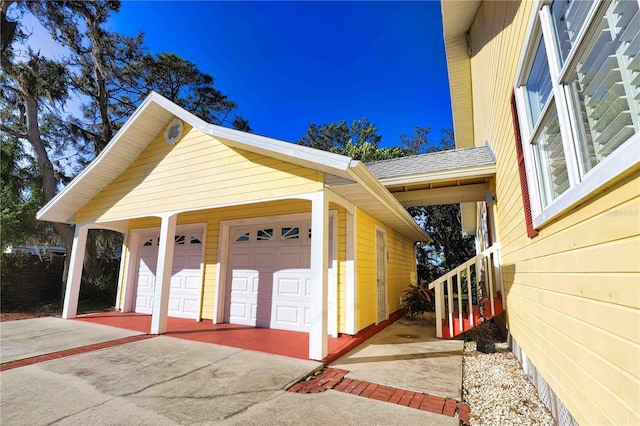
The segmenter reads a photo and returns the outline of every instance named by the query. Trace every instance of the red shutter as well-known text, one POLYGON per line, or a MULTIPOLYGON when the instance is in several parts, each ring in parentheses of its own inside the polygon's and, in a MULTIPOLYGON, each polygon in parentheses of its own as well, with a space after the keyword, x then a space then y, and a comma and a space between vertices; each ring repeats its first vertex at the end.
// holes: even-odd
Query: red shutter
POLYGON ((533 227, 533 221, 531 209, 531 205, 527 180, 523 149, 520 130, 514 93, 512 93, 511 102, 511 109, 516 147, 518 167, 520 179, 524 209, 527 231, 527 235, 531 238, 538 235, 538 230, 533 227))

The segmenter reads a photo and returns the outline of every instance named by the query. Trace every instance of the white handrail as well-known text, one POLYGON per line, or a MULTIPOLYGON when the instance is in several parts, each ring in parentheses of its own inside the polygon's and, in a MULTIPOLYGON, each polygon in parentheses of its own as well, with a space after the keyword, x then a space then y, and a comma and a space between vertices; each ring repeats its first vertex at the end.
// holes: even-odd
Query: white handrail
MULTIPOLYGON (((453 277, 456 277, 457 303, 457 310, 458 328, 460 332, 464 332, 462 309, 462 271, 466 272, 467 290, 468 300, 467 304, 469 323, 473 328, 474 322, 472 292, 472 285, 477 285, 482 269, 485 274, 485 281, 489 295, 491 317, 495 315, 494 296, 495 284, 499 288, 504 304, 504 295, 502 289, 502 280, 500 266, 499 244, 495 243, 490 247, 437 279, 428 284, 428 289, 435 289, 436 331, 437 338, 442 338, 443 328, 443 321, 446 317, 450 338, 455 335, 453 328, 453 315, 454 311, 453 300, 453 277), (475 284, 471 278, 471 270, 473 266, 475 274, 475 284), (444 289, 445 283, 447 287, 447 299, 445 304, 444 289)), ((480 306, 480 298, 478 294, 478 301, 480 306)))

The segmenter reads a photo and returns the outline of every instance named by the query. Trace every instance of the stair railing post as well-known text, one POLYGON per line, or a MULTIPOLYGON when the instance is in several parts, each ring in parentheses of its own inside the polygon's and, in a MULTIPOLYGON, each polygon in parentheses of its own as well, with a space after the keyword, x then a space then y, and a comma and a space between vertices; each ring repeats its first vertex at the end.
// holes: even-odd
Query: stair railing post
MULTIPOLYGON (((467 293, 468 301, 467 305, 468 315, 470 327, 474 327, 473 313, 472 294, 471 266, 469 262, 466 269, 467 273, 467 293)), ((476 278, 477 280, 477 273, 476 278)))
POLYGON ((462 277, 460 269, 456 275, 457 284, 458 308, 458 328, 460 332, 464 332, 463 325, 462 302, 462 277))
POLYGON ((450 275, 447 279, 447 297, 448 301, 447 308, 447 318, 448 322, 449 338, 453 337, 453 306, 452 295, 453 291, 452 286, 452 278, 450 275))
POLYGON ((487 268, 488 286, 490 306, 491 317, 495 317, 494 294, 494 280, 493 273, 494 275, 493 260, 493 256, 490 254, 487 258, 487 268))
POLYGON ((480 321, 482 321, 483 311, 482 300, 483 294, 482 283, 483 275, 482 262, 481 257, 477 257, 475 265, 476 271, 476 286, 478 310, 480 317, 480 321))
POLYGON ((501 268, 501 258, 500 247, 496 245, 496 249, 494 253, 494 264, 496 280, 496 285, 499 290, 501 295, 502 309, 505 310, 505 292, 503 284, 503 280, 501 268))
POLYGON ((443 286, 444 281, 440 281, 439 283, 435 285, 435 299, 436 321, 436 335, 438 338, 442 338, 442 325, 444 319, 443 312, 444 299, 443 286))

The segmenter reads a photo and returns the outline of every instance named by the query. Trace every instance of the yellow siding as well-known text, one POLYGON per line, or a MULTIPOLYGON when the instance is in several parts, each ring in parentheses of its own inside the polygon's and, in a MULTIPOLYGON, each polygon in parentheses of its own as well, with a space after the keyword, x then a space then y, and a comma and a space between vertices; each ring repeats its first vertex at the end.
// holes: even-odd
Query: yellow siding
POLYGON ((323 175, 316 171, 226 146, 216 139, 192 128, 186 128, 184 137, 172 146, 165 143, 162 132, 134 162, 127 170, 78 212, 77 218, 78 222, 116 220, 131 217, 140 217, 170 211, 204 208, 217 205, 239 203, 316 191, 322 189, 323 175))
POLYGON ((451 102, 453 110, 453 119, 455 131, 455 142, 456 148, 465 148, 473 146, 473 138, 474 132, 473 125, 473 121, 468 118, 473 116, 473 106, 468 91, 471 87, 470 76, 470 61, 468 55, 467 39, 466 34, 458 37, 454 40, 449 40, 446 46, 447 63, 449 71, 449 78, 451 90, 451 102))
POLYGON ((541 228, 538 236, 532 239, 527 237, 521 196, 509 102, 529 20, 533 2, 483 2, 471 29, 473 102, 475 146, 490 142, 497 156, 496 191, 498 202, 495 208, 498 238, 501 243, 507 301, 509 330, 541 374, 580 424, 640 424, 640 190, 640 173, 634 172, 605 192, 600 193, 573 210, 541 228))
POLYGON ((357 331, 361 330, 377 321, 376 265, 376 225, 380 227, 386 231, 388 259, 387 268, 387 312, 392 313, 400 309, 400 296, 409 286, 412 274, 416 270, 414 246, 412 242, 400 234, 385 226, 361 210, 358 210, 356 223, 357 243, 356 253, 357 265, 356 271, 357 277, 357 331))
POLYGON ((338 278, 337 287, 337 301, 338 323, 338 333, 345 333, 347 326, 346 320, 347 310, 346 294, 347 290, 346 261, 346 211, 341 207, 330 203, 330 210, 337 210, 337 216, 337 274, 338 278))

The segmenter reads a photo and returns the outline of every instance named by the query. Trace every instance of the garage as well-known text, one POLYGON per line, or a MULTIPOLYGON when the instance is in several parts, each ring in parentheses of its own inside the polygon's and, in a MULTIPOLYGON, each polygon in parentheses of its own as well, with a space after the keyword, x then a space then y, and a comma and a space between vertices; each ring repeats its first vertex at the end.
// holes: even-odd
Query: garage
MULTIPOLYGON (((203 240, 203 228, 193 229, 179 227, 176 232, 169 300, 168 315, 174 317, 193 319, 198 319, 199 312, 202 278, 203 240)), ((158 253, 159 231, 141 236, 136 269, 137 280, 135 298, 135 312, 147 314, 151 314, 153 309, 156 269, 158 253)))
POLYGON ((309 218, 299 220, 288 220, 280 222, 266 222, 229 227, 229 232, 225 303, 225 322, 253 326, 286 330, 308 332, 310 324, 310 262, 311 240, 309 218))

